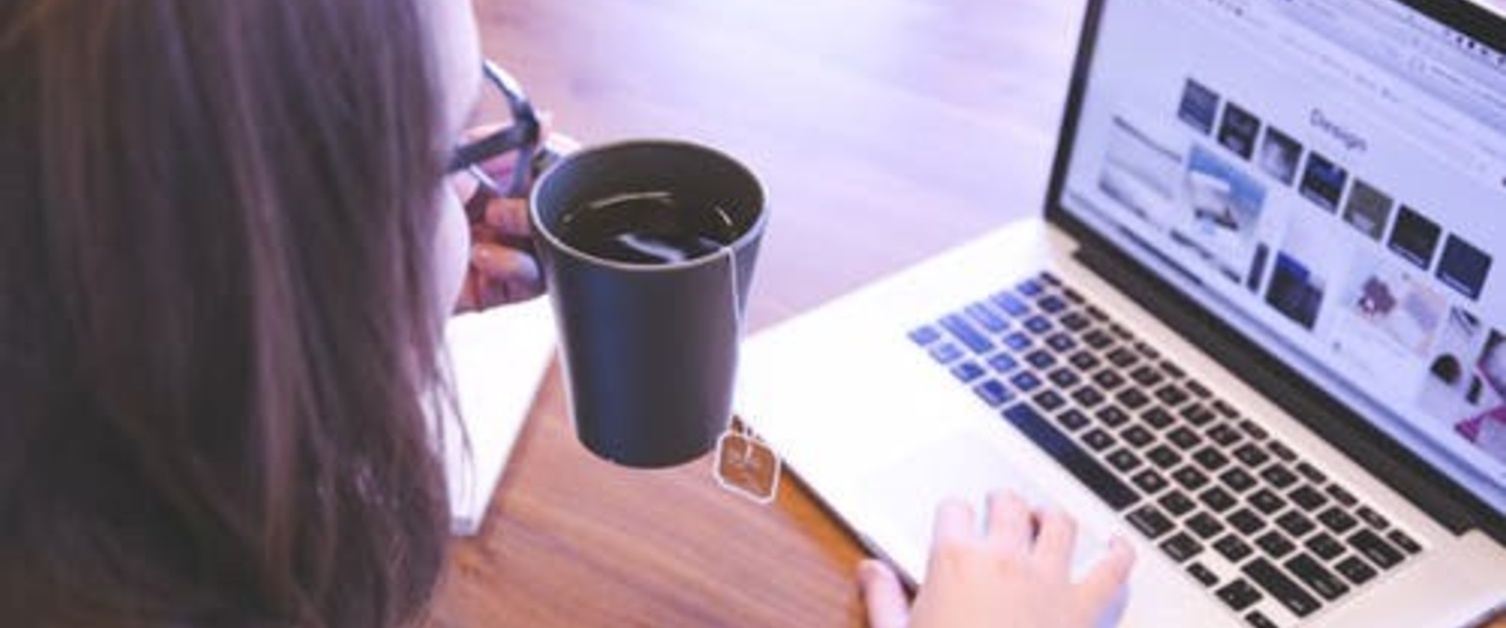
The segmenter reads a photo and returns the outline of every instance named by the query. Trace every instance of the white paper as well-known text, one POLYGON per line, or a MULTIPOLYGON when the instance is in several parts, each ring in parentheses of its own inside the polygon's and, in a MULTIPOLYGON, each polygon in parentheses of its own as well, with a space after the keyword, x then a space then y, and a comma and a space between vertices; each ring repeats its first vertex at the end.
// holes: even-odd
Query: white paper
POLYGON ((485 312, 460 315, 451 319, 446 330, 460 419, 450 415, 444 435, 444 460, 452 518, 451 529, 454 535, 472 535, 478 531, 555 347, 555 328, 547 297, 539 297, 528 302, 495 308, 485 312), (464 436, 457 431, 463 420, 464 436))

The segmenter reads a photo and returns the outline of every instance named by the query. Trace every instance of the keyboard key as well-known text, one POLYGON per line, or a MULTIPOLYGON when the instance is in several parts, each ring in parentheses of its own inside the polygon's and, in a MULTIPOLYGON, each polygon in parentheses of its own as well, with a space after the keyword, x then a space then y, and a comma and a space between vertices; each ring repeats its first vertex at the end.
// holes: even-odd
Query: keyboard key
POLYGON ((1039 279, 1031 278, 1022 281, 1014 287, 1015 291, 1023 295, 1035 297, 1041 295, 1044 291, 1044 284, 1039 279))
POLYGON ((1048 313, 1055 314, 1060 312, 1068 308, 1068 303, 1061 298, 1054 295, 1048 295, 1038 300, 1037 305, 1040 309, 1048 313))
MULTIPOLYGON (((1214 410, 1228 418, 1235 418, 1238 416, 1238 412, 1232 406, 1222 399, 1214 401, 1212 405, 1214 410)), ((1264 438, 1264 436, 1258 436, 1257 438, 1264 438)))
MULTIPOLYGON (((1101 363, 1098 357, 1089 350, 1082 350, 1072 354, 1069 358, 1069 362, 1083 372, 1088 372, 1093 370, 1101 363)), ((1113 372, 1111 371, 1102 371, 1105 372, 1113 372)))
POLYGON ((1125 340, 1131 340, 1133 337, 1132 333, 1126 328, 1117 323, 1110 323, 1109 328, 1114 335, 1125 340))
POLYGON ((1404 555, 1375 533, 1367 529, 1363 529, 1348 538, 1348 544, 1376 566, 1384 570, 1394 566, 1404 560, 1404 555))
POLYGON ((1212 515, 1206 512, 1201 512, 1186 520, 1186 524, 1189 530, 1198 537, 1202 539, 1209 539, 1219 534, 1224 531, 1225 527, 1219 520, 1212 515))
POLYGON ((1273 565, 1264 559, 1256 559, 1244 565, 1241 570, 1244 575, 1254 581, 1256 585, 1277 600, 1290 611, 1299 618, 1308 616, 1319 608, 1319 602, 1273 565))
POLYGON ((1087 314, 1092 318, 1099 321, 1103 321, 1107 320, 1107 315, 1099 308, 1096 306, 1090 305, 1086 307, 1087 314))
MULTIPOLYGON (((1174 384, 1168 384, 1156 390, 1154 394, 1156 398, 1169 407, 1177 407, 1189 399, 1189 395, 1180 387, 1174 384)), ((1132 372, 1131 376, 1133 379, 1134 375, 1132 372)))
POLYGON ((1316 484, 1321 485, 1327 481, 1326 475, 1309 463, 1304 461, 1296 463, 1296 468, 1297 472, 1316 484))
MULTIPOLYGON (((1239 420, 1239 428, 1252 438, 1256 440, 1265 440, 1268 436, 1266 430, 1254 422, 1248 419, 1239 420)), ((1215 401, 1214 406, 1216 410, 1221 401, 1215 401)), ((1233 415, 1226 415, 1232 418, 1233 415)))
POLYGON ((1042 385, 1042 381, 1034 373, 1027 371, 1022 371, 1011 377, 1010 381, 1015 387, 1023 392, 1030 392, 1042 385))
POLYGON ((1081 294, 1069 287, 1063 287, 1062 294, 1069 302, 1076 304, 1080 304, 1084 303, 1086 299, 1081 294))
POLYGON ((992 369, 997 373, 1006 374, 1018 367, 1018 362, 1014 357, 1007 353, 998 353, 988 358, 987 362, 992 369))
MULTIPOLYGON (((1347 507, 1352 507, 1358 504, 1358 499, 1341 486, 1337 484, 1331 484, 1325 489, 1329 496, 1333 498, 1338 503, 1347 507)), ((1382 528, 1386 527, 1386 523, 1382 523, 1377 526, 1382 528)), ((1364 519, 1364 513, 1360 513, 1364 519)), ((1368 507, 1363 509, 1369 511, 1368 507)), ((1379 521, 1384 521, 1383 517, 1379 521)), ((1368 523, 1370 519, 1366 519, 1368 523)))
POLYGON ((1305 554, 1300 554, 1283 563, 1284 568, 1321 597, 1327 600, 1335 600, 1349 591, 1349 587, 1345 583, 1312 557, 1305 554))
POLYGON ((1091 318, 1079 312, 1069 312, 1060 319, 1060 321, 1064 327, 1073 332, 1079 332, 1092 324, 1091 318))
POLYGON ((1174 516, 1179 517, 1196 508, 1196 504, 1188 497, 1184 494, 1178 491, 1172 491, 1162 496, 1157 503, 1167 512, 1174 516))
POLYGON ((1142 425, 1131 425, 1119 433, 1123 440, 1138 449, 1149 445, 1154 439, 1154 435, 1142 425))
POLYGON ((1219 582, 1219 578, 1214 572, 1202 564, 1194 561, 1187 566, 1187 572, 1197 581, 1205 587, 1215 587, 1219 582))
POLYGON ((955 361, 963 357, 964 353, 962 349, 949 342, 940 342, 933 345, 929 348, 929 353, 934 360, 942 364, 947 364, 955 361))
POLYGON ((1276 520, 1277 525, 1294 538, 1300 538, 1312 530, 1317 526, 1304 513, 1293 510, 1284 514, 1276 520))
POLYGON ((1248 467, 1252 469, 1258 468, 1269 460, 1269 456, 1259 447, 1253 443, 1247 443, 1238 447, 1234 450, 1233 455, 1248 467))
POLYGON ((1001 333, 1009 328, 1009 322, 989 306, 981 302, 969 305, 964 312, 982 328, 994 334, 1001 333))
POLYGON ((1259 590, 1243 579, 1237 579, 1218 589, 1215 593, 1218 598, 1235 611, 1242 611, 1260 601, 1263 597, 1259 590))
POLYGON ((1006 313, 1013 317, 1018 318, 1028 313, 1030 310, 1029 306, 1017 296, 1009 292, 1002 292, 991 297, 990 301, 1006 313))
POLYGON ((1193 425, 1199 427, 1204 427, 1216 419, 1216 415, 1204 405, 1200 403, 1194 403, 1183 408, 1179 413, 1186 420, 1193 425))
POLYGON ((1105 401, 1105 397, 1094 386, 1083 386, 1072 393, 1072 398, 1082 407, 1091 409, 1101 404, 1105 401))
POLYGON ((1153 540, 1158 538, 1173 528, 1173 522, 1153 505, 1147 504, 1126 515, 1126 520, 1148 538, 1153 540))
POLYGON ((1098 410, 1095 415, 1102 424, 1109 427, 1117 427, 1129 421, 1130 416, 1117 406, 1109 405, 1098 410))
POLYGON ((1178 532, 1162 542, 1160 546, 1173 560, 1179 563, 1195 557, 1203 551, 1203 545, 1186 532, 1178 532))
POLYGON ((1235 506, 1237 502, 1234 497, 1221 487, 1215 486, 1208 489, 1199 495, 1199 500, 1203 502, 1206 506, 1216 512, 1221 513, 1226 511, 1235 506))
POLYGON ((1204 385, 1195 379, 1189 379, 1184 380, 1183 384, 1187 391, 1194 396, 1200 398, 1209 398, 1213 393, 1204 385))
POLYGON ((1153 470, 1149 469, 1145 469, 1132 477, 1132 481, 1144 494, 1151 495, 1159 491, 1167 485, 1166 480, 1159 474, 1153 470))
POLYGON ((1183 466, 1175 471, 1172 475, 1175 480, 1185 489, 1191 491, 1197 490, 1207 483, 1207 477, 1199 471, 1191 466, 1183 466))
POLYGON ((1044 451, 1065 467, 1074 476, 1116 511, 1122 510, 1140 499, 1132 488, 1125 484, 1050 424, 1027 404, 1016 404, 1003 412, 1003 416, 1044 451))
POLYGON ((1234 493, 1242 493, 1252 488, 1257 484, 1257 480, 1241 468, 1236 467, 1223 472, 1219 477, 1220 481, 1234 493))
POLYGON ((1282 534, 1278 531, 1271 531, 1255 539, 1255 544, 1270 557, 1275 559, 1279 559, 1293 552, 1296 548, 1294 544, 1282 534))
POLYGON ((956 378, 965 383, 969 383, 985 375, 984 369, 972 361, 958 363, 951 368, 951 372, 956 378))
POLYGON ((941 326, 949 332, 974 354, 985 354, 991 352, 995 345, 988 337, 978 330, 962 315, 952 314, 942 318, 939 322, 941 326))
POLYGON ((1069 335, 1062 333, 1056 333, 1047 337, 1045 341, 1048 346, 1060 353, 1066 353, 1071 351, 1077 347, 1077 342, 1069 335))
POLYGON ((1213 544, 1216 551, 1230 562, 1236 564, 1253 553, 1253 548, 1243 540, 1234 534, 1228 534, 1213 544))
POLYGON ((1244 438, 1243 434, 1230 424, 1226 423, 1219 423, 1206 430, 1205 435, 1211 440, 1221 446, 1227 448, 1237 443, 1244 438))
MULTIPOLYGON (((1111 363, 1120 368, 1128 368, 1140 360, 1139 356, 1129 349, 1124 347, 1119 347, 1108 353, 1106 357, 1111 363)), ((1089 339, 1088 344, 1093 345, 1092 341, 1089 339)), ((1101 346, 1093 346, 1097 349, 1101 349, 1101 346)), ((1107 340, 1112 343, 1112 338, 1107 340)))
POLYGON ((974 392, 989 405, 996 407, 1008 402, 1014 399, 1014 394, 1002 383, 997 380, 989 379, 973 387, 974 392))
POLYGON ((1043 410, 1047 412, 1051 412, 1064 406, 1068 402, 1060 394, 1053 390, 1048 389, 1036 394, 1033 398, 1036 404, 1043 410))
POLYGON ((1296 460, 1297 456, 1292 450, 1279 441, 1271 441, 1267 445, 1271 452, 1277 457, 1287 462, 1292 462, 1296 460))
POLYGON ((1036 315, 1028 318, 1023 322, 1023 326, 1031 332, 1037 335, 1042 335, 1052 330, 1054 327, 1050 320, 1040 315, 1036 315))
POLYGON ((1350 556, 1336 564, 1336 568, 1348 581, 1356 585, 1361 585, 1377 576, 1377 571, 1358 557, 1350 556))
POLYGON ((1186 374, 1182 368, 1169 360, 1165 360, 1160 363, 1161 370, 1164 374, 1174 379, 1178 379, 1183 378, 1186 374))
POLYGON ((1143 365, 1130 372, 1130 378, 1144 387, 1149 388, 1156 386, 1162 382, 1165 378, 1155 369, 1149 365, 1143 365))
POLYGON ((1284 489, 1298 481, 1298 478, 1285 467, 1279 464, 1275 464, 1262 470, 1260 474, 1265 480, 1277 489, 1284 489))
POLYGON ((1180 426, 1168 433, 1167 437, 1171 442, 1184 451, 1193 449, 1201 444, 1202 440, 1195 431, 1185 426, 1180 426))
POLYGON ((1175 418, 1162 408, 1158 407, 1154 407, 1145 411, 1141 416, 1144 421, 1149 425, 1157 429, 1163 429, 1169 426, 1175 422, 1175 418))
POLYGON ((1145 406, 1150 402, 1150 398, 1137 388, 1127 388, 1117 395, 1116 399, 1126 408, 1133 410, 1137 410, 1145 406))
POLYGON ((1341 535, 1358 525, 1357 521, 1345 511, 1336 506, 1323 511, 1318 516, 1318 520, 1324 524, 1330 531, 1341 535))
POLYGON ((1363 506, 1356 510, 1356 515, 1369 526, 1378 530, 1384 530, 1389 527, 1389 521, 1371 508, 1367 506, 1363 506))
POLYGON ((1228 520, 1230 524, 1243 535, 1250 536, 1262 530, 1266 525, 1266 520, 1248 508, 1242 508, 1229 515, 1228 520))
POLYGON ((1075 386, 1081 381, 1080 377, 1069 367, 1063 367, 1050 372, 1047 377, 1054 384, 1063 390, 1070 389, 1075 386))
POLYGON ((1386 537, 1403 550, 1410 554, 1416 554, 1422 551, 1421 545, 1400 530, 1392 530, 1386 537))
POLYGON ((1038 276, 1039 280, 1044 283, 1053 286, 1062 286, 1062 282, 1055 274, 1048 270, 1041 270, 1038 276))
POLYGON ((1051 353, 1043 349, 1039 349, 1028 353, 1024 357, 1025 361, 1029 364, 1040 370, 1045 370, 1052 366, 1056 363, 1056 357, 1051 353))
POLYGON ((1021 332, 1011 332, 1002 337, 1001 342, 1012 351, 1019 352, 1023 351, 1029 348, 1033 342, 1028 335, 1021 332))
POLYGON ((1193 454, 1193 459, 1197 461, 1203 468, 1211 473, 1218 471, 1228 464, 1229 459, 1218 450, 1211 446, 1207 446, 1193 454))
POLYGON ((1117 371, 1106 369, 1097 373, 1093 378, 1096 384, 1105 390, 1112 391, 1123 385, 1127 381, 1117 371))
POLYGON ((1263 488, 1249 495, 1248 501, 1255 509, 1263 514, 1270 515, 1282 509, 1285 505, 1285 501, 1268 489, 1263 488))
POLYGON ((1075 432, 1090 423, 1090 419, 1078 409, 1072 408, 1062 412, 1057 415, 1057 423, 1071 432, 1075 432))
MULTIPOLYGON (((1092 329, 1083 335, 1082 339, 1085 344, 1096 350, 1101 350, 1114 342, 1113 338, 1100 329, 1092 329)), ((1112 362, 1113 358, 1112 352, 1109 357, 1112 362)))
POLYGON ((935 328, 930 326, 922 326, 909 332, 908 337, 915 343, 922 346, 928 345, 942 338, 941 332, 935 328))
POLYGON ((1258 611, 1253 611, 1245 615, 1245 621, 1253 628, 1279 628, 1278 624, 1258 611))
POLYGON ((1122 473, 1127 473, 1141 466, 1142 462, 1139 457, 1128 449, 1120 448, 1112 452, 1105 458, 1108 463, 1117 470, 1122 473))
POLYGON ((1308 550, 1325 560, 1332 560, 1345 552, 1344 546, 1331 536, 1326 533, 1321 532, 1307 541, 1305 545, 1308 550))
POLYGON ((1154 347, 1143 341, 1138 341, 1134 343, 1135 349, 1142 355, 1151 360, 1156 360, 1160 358, 1160 354, 1154 347))
POLYGON ((1096 428, 1085 433, 1082 437, 1083 442, 1093 451, 1102 451, 1110 447, 1115 444, 1115 439, 1107 432, 1100 428, 1096 428))
POLYGON ((1146 454, 1153 464, 1162 469, 1169 469, 1180 463, 1182 459, 1181 455, 1167 445, 1162 444, 1152 448, 1146 454))

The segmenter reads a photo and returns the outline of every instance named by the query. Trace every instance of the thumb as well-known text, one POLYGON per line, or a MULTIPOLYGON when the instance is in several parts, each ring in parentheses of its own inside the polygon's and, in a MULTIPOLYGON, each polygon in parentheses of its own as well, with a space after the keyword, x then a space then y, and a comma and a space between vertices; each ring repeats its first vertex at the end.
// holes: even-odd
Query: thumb
POLYGON ((858 578, 871 628, 904 628, 909 620, 909 607, 906 595, 895 573, 888 565, 878 560, 869 559, 861 562, 858 571, 858 578))

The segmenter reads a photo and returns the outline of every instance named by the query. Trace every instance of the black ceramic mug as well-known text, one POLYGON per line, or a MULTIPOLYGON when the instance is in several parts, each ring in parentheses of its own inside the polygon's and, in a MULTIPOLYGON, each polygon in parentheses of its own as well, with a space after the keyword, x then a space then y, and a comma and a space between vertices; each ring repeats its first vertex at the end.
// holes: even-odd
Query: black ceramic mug
POLYGON ((716 149, 674 140, 636 140, 583 149, 568 156, 543 174, 530 195, 530 217, 558 328, 570 408, 579 440, 597 456, 631 467, 664 467, 688 462, 708 452, 729 423, 743 316, 767 214, 762 187, 749 169, 716 149))

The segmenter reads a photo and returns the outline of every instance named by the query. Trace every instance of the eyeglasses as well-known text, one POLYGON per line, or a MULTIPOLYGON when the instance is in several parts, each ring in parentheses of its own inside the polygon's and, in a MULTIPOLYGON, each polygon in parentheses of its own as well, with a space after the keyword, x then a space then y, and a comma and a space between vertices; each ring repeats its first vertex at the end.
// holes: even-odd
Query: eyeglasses
POLYGON ((452 174, 468 170, 489 193, 505 197, 518 197, 526 193, 541 134, 541 126, 533 107, 517 81, 497 64, 486 59, 482 65, 487 89, 500 94, 505 101, 511 120, 509 124, 481 138, 464 143, 455 150, 447 167, 447 173, 452 174), (511 181, 499 182, 481 167, 483 163, 511 152, 516 152, 516 167, 512 170, 511 181))

